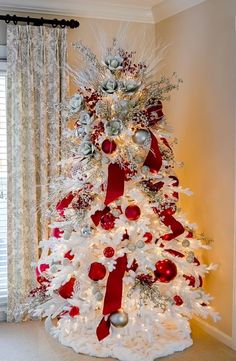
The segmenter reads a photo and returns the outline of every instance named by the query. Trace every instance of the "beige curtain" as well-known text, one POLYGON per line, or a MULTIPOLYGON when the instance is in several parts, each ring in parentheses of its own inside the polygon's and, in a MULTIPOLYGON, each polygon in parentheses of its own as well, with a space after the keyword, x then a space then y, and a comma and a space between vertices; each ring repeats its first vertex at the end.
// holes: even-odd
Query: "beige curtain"
POLYGON ((8 25, 7 34, 8 63, 7 86, 7 122, 8 144, 8 290, 8 306, 7 317, 8 321, 14 321, 14 311, 25 298, 30 290, 35 286, 35 276, 31 266, 31 262, 36 262, 38 258, 38 241, 47 238, 48 233, 47 222, 48 188, 51 176, 56 176, 59 171, 57 164, 60 159, 61 147, 61 116, 54 106, 64 99, 67 87, 66 62, 66 29, 59 29, 43 27, 8 25))

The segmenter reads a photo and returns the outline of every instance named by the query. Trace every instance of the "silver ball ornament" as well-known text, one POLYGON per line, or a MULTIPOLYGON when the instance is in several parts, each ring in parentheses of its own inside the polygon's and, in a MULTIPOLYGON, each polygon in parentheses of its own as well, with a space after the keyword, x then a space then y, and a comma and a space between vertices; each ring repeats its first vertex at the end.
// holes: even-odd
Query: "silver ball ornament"
POLYGON ((134 134, 132 138, 134 143, 136 143, 138 145, 147 145, 150 139, 150 132, 148 130, 144 129, 137 129, 134 134))
POLYGON ((87 237, 91 236, 92 232, 92 228, 88 225, 86 225, 82 227, 80 232, 83 237, 87 237))
POLYGON ((110 321, 113 326, 118 328, 122 328, 126 326, 127 325, 129 320, 128 315, 126 312, 121 309, 116 312, 112 313, 110 317, 110 321))

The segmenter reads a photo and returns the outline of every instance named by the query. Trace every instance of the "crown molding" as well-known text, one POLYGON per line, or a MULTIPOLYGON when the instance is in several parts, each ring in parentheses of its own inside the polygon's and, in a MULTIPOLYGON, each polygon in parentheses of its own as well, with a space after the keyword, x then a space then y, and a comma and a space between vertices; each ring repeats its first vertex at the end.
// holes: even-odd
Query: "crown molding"
POLYGON ((126 5, 122 4, 116 4, 101 2, 95 0, 89 1, 71 0, 68 2, 62 2, 59 0, 50 2, 46 0, 42 0, 36 5, 34 4, 34 0, 20 1, 4 2, 0 0, 0 10, 15 12, 24 12, 31 13, 50 14, 64 16, 71 16, 79 18, 90 18, 105 19, 123 21, 127 21, 145 23, 154 23, 152 11, 152 7, 142 6, 132 6, 127 3, 126 5))
POLYGON ((154 23, 157 23, 168 18, 188 9, 201 3, 207 0, 166 0, 161 2, 152 8, 153 18, 154 23))
POLYGON ((39 14, 45 14, 57 16, 72 16, 78 18, 91 18, 115 20, 154 24, 179 13, 189 8, 199 4, 207 0, 156 0, 156 5, 152 7, 145 2, 144 5, 140 5, 140 1, 136 6, 134 3, 130 4, 127 0, 126 4, 119 2, 119 0, 115 3, 110 2, 107 0, 67 0, 66 2, 58 0, 42 0, 35 6, 35 0, 0 0, 0 11, 19 12, 39 14))

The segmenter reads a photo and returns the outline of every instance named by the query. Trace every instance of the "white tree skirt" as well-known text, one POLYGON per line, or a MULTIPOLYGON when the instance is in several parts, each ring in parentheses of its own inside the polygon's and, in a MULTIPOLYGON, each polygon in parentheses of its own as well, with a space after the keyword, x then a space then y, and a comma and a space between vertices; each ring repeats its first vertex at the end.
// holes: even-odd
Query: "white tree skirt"
POLYGON ((143 322, 142 318, 138 318, 128 324, 125 328, 119 329, 111 327, 111 333, 106 339, 101 342, 97 341, 96 330, 97 323, 79 317, 73 320, 64 318, 59 321, 57 327, 53 327, 49 318, 46 322, 46 327, 53 336, 58 338, 63 345, 73 348, 75 352, 98 357, 111 357, 116 358, 121 361, 152 361, 156 359, 173 353, 177 351, 182 351, 186 348, 192 345, 191 331, 188 320, 182 317, 165 319, 161 320, 152 320, 149 329, 143 322))

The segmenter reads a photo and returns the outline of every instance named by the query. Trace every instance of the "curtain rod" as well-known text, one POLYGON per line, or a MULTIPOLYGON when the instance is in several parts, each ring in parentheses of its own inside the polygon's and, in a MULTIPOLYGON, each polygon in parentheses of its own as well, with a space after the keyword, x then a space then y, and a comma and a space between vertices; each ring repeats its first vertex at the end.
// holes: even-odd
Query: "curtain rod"
POLYGON ((9 14, 5 15, 0 15, 0 20, 4 20, 7 24, 11 22, 12 20, 13 24, 17 25, 18 22, 23 22, 27 23, 27 25, 31 24, 37 26, 41 26, 44 24, 49 24, 53 26, 51 27, 57 28, 55 27, 59 26, 62 28, 69 27, 73 29, 79 27, 80 23, 76 20, 73 19, 69 20, 61 19, 63 20, 53 19, 44 19, 43 17, 39 18, 33 18, 28 16, 26 17, 22 17, 14 15, 10 15, 9 14))

